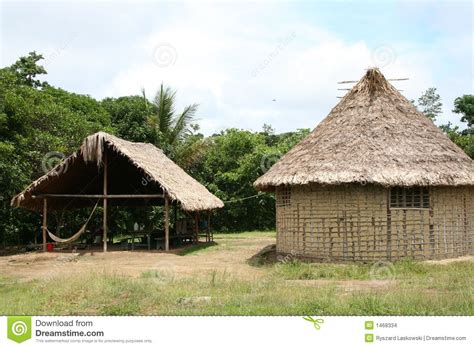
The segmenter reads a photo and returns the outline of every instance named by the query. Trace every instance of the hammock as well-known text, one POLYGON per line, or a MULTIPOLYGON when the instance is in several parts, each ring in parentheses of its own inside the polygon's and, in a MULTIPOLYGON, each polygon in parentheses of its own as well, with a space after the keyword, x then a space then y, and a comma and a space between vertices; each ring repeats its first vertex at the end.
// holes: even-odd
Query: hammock
POLYGON ((87 226, 95 211, 98 206, 100 200, 97 202, 88 218, 81 228, 72 236, 66 239, 60 238, 55 235, 46 228, 47 231, 50 238, 54 241, 58 243, 70 243, 77 240, 85 231, 87 226))

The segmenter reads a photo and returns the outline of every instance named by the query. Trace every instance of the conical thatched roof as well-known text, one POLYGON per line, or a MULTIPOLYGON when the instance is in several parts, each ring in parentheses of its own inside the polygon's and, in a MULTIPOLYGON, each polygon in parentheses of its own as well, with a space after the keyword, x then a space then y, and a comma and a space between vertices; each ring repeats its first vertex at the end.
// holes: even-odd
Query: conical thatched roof
POLYGON ((396 90, 384 77, 378 69, 369 69, 365 75, 331 111, 327 117, 304 139, 284 156, 253 184, 260 190, 269 190, 278 185, 298 185, 311 183, 328 184, 359 183, 372 183, 386 186, 445 185, 474 185, 474 162, 409 101, 396 90))
MULTIPOLYGON (((201 184, 190 176, 170 159, 159 149, 152 144, 130 142, 100 131, 86 138, 80 149, 56 167, 32 183, 22 192, 13 198, 11 204, 17 207, 22 207, 34 210, 42 209, 42 202, 32 196, 39 194, 102 194, 102 178, 100 173, 104 152, 107 151, 109 167, 109 194, 157 194, 166 193, 171 199, 179 202, 184 210, 193 211, 214 209, 223 207, 223 202, 211 193, 201 184)), ((66 205, 69 207, 84 206, 84 202, 74 197, 73 201, 61 199, 48 199, 48 207, 60 209, 66 205)))

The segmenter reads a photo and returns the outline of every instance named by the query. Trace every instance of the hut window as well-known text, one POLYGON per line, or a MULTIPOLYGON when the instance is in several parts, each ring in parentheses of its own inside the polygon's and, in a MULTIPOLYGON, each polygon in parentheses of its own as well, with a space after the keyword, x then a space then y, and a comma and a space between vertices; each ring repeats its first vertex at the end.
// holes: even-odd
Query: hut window
POLYGON ((276 196, 276 206, 279 207, 287 207, 291 205, 291 187, 282 187, 277 189, 276 196))
POLYGON ((390 208, 409 209, 426 209, 430 207, 429 200, 429 189, 426 187, 415 187, 409 188, 397 187, 393 187, 390 191, 390 208))

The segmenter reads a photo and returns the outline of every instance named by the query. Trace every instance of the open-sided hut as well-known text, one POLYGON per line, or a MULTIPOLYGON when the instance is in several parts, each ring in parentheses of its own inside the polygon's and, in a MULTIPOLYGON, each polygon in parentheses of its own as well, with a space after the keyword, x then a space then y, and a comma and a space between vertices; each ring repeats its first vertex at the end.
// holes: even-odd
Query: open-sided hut
POLYGON ((190 176, 170 159, 159 149, 152 144, 130 142, 104 132, 99 132, 86 138, 80 149, 46 174, 30 184, 25 190, 12 199, 12 206, 43 212, 43 247, 46 248, 46 219, 48 210, 56 210, 71 209, 89 206, 98 199, 103 201, 104 213, 103 232, 104 230, 104 252, 107 248, 107 204, 142 205, 165 205, 165 249, 169 250, 169 207, 172 202, 178 203, 183 210, 191 212, 208 211, 223 207, 223 202, 212 194, 201 184, 190 176))
POLYGON ((308 259, 338 261, 353 261, 394 260, 407 257, 418 259, 431 259, 455 257, 474 253, 474 162, 426 117, 421 113, 387 81, 378 69, 369 69, 365 75, 343 98, 317 127, 255 182, 257 189, 276 192, 277 252, 285 254, 291 253, 308 259))

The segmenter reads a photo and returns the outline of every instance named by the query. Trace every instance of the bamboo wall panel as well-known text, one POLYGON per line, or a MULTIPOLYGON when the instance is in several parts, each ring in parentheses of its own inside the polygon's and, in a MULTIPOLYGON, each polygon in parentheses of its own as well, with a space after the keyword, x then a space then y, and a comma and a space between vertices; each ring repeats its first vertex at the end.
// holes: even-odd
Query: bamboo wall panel
POLYGON ((395 260, 404 258, 425 259, 436 259, 456 257, 473 253, 474 217, 474 188, 462 187, 430 188, 430 207, 423 209, 390 208, 390 196, 389 189, 373 185, 345 185, 333 186, 305 185, 277 189, 276 195, 277 207, 277 252, 297 254, 302 257, 325 261, 358 261, 367 262, 381 260, 395 260))

